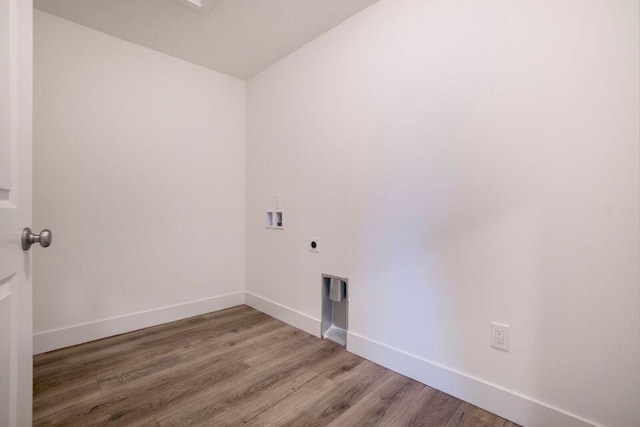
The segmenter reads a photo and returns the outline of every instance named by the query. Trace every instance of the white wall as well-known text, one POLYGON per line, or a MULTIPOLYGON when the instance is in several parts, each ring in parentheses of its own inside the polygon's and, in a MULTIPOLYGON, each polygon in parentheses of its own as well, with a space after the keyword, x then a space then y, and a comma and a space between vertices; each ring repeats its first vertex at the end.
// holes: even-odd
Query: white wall
POLYGON ((640 425, 639 106, 639 10, 637 0, 567 0, 559 1, 383 0, 251 79, 248 84, 247 173, 247 298, 265 298, 293 310, 291 316, 320 318, 319 279, 322 272, 350 277, 350 338, 369 348, 406 356, 443 375, 444 380, 414 370, 415 376, 530 425, 558 425, 564 413, 567 423, 636 427, 640 425), (507 353, 489 348, 490 321, 511 324, 511 351, 507 353), (286 231, 265 230, 264 211, 273 207, 273 195, 282 194, 286 231), (523 407, 483 400, 483 390, 498 392, 526 400, 523 407), (307 237, 320 237, 320 254, 307 251, 307 237), (483 385, 474 396, 463 384, 483 385), (557 413, 545 421, 542 407, 557 413))
POLYGON ((36 11, 35 16, 35 58, 34 229, 52 228, 53 244, 49 249, 34 248, 34 263, 36 352, 219 308, 243 302, 244 272, 244 198, 245 82, 36 11))

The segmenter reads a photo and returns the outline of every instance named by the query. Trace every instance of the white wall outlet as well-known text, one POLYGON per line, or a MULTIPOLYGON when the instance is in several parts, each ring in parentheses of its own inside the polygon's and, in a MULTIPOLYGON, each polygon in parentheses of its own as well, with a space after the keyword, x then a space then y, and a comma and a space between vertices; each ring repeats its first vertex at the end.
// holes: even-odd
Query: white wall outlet
POLYGON ((319 253, 319 242, 318 238, 309 238, 308 241, 308 245, 309 251, 317 253, 319 253))
POLYGON ((492 322, 491 325, 491 346, 498 349, 509 351, 510 338, 509 333, 509 327, 508 325, 492 322))

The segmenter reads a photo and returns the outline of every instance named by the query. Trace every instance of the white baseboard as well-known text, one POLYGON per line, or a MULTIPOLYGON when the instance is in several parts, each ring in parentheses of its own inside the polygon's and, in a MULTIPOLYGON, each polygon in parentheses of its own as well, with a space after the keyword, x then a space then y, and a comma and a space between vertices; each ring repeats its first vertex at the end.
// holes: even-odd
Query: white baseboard
POLYGON ((224 309, 244 304, 244 291, 159 308, 100 320, 42 332, 34 334, 33 341, 34 354, 42 353, 103 338, 153 326, 224 309))
MULTIPOLYGON (((584 419, 578 416, 482 380, 373 340, 353 332, 348 332, 347 350, 380 365, 503 417, 526 427, 603 427, 598 424, 584 419)), ((245 290, 245 304, 315 336, 320 337, 321 321, 305 314, 245 290)))
MULTIPOLYGON (((368 338, 354 332, 348 332, 347 349, 351 352, 387 368, 527 427, 547 427, 552 426, 575 427, 602 427, 601 425, 582 418, 576 415, 485 381, 368 338)), ((34 335, 34 354, 41 353, 181 319, 245 304, 315 336, 320 337, 321 321, 305 314, 249 292, 245 291, 155 309, 38 333, 34 335)))
POLYGON ((352 332, 348 332, 347 347, 349 351, 380 365, 491 412, 516 423, 528 427, 548 427, 552 426, 573 427, 602 427, 598 424, 584 419, 578 416, 501 387, 403 351, 352 332))
POLYGON ((317 337, 321 337, 321 321, 305 314, 284 306, 268 299, 259 296, 248 291, 245 291, 245 304, 255 309, 293 326, 317 337))

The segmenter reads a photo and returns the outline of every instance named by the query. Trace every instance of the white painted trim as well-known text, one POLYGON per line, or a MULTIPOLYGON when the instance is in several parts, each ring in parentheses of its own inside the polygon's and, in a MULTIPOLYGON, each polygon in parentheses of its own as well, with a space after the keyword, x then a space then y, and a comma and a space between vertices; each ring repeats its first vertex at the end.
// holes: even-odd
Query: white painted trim
POLYGON ((491 412, 524 426, 535 427, 561 426, 566 427, 602 427, 601 425, 560 409, 483 380, 376 341, 353 332, 348 332, 347 345, 347 350, 380 365, 491 412))
POLYGON ((248 291, 245 291, 245 304, 255 309, 293 326, 317 337, 320 337, 321 327, 321 321, 308 315, 284 306, 271 300, 259 296, 248 291))
MULTIPOLYGON (((503 417, 524 426, 531 427, 561 426, 566 427, 604 427, 599 424, 566 411, 483 380, 363 336, 354 332, 348 332, 347 350, 380 365, 503 417)), ((34 354, 41 353, 181 319, 245 304, 315 336, 320 337, 321 321, 308 315, 248 291, 244 291, 155 309, 38 333, 34 335, 34 354)))
POLYGON ((233 293, 149 310, 56 329, 37 333, 33 335, 34 354, 42 353, 103 338, 149 327, 244 304, 244 291, 233 293))

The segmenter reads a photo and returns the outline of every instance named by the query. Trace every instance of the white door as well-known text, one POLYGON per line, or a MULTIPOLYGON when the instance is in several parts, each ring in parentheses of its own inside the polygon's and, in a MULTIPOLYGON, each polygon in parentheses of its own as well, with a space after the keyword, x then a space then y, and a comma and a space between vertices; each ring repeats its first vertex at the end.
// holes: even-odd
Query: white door
POLYGON ((31 259, 30 253, 22 250, 20 238, 23 228, 30 226, 32 215, 32 172, 31 168, 32 128, 32 0, 0 0, 0 427, 31 426, 32 396, 32 304, 31 259))

